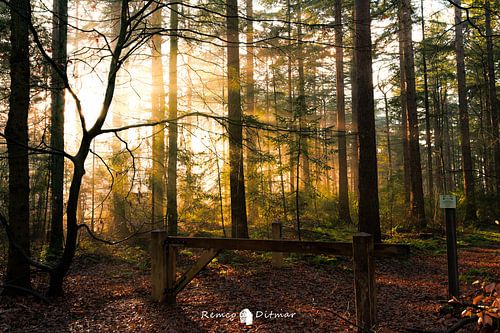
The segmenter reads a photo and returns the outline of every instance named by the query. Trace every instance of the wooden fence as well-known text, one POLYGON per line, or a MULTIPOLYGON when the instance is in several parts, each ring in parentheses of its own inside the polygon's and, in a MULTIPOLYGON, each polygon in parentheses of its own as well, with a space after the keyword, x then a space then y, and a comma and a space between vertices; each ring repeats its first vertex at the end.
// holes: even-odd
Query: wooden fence
MULTIPOLYGON (((374 256, 404 256, 409 254, 409 247, 404 245, 374 244, 372 235, 365 233, 360 233, 353 235, 353 243, 337 242, 321 242, 284 240, 278 239, 266 240, 225 238, 185 237, 169 237, 166 231, 153 231, 151 247, 151 269, 152 297, 157 301, 175 305, 176 295, 186 287, 202 269, 206 267, 222 250, 239 250, 268 251, 273 252, 273 266, 282 267, 282 253, 310 253, 353 257, 357 325, 366 329, 372 328, 376 321, 376 293, 374 256), (177 252, 180 247, 205 249, 196 263, 192 266, 177 280, 176 276, 177 267, 176 262, 177 252)), ((281 237, 281 226, 273 226, 273 237, 277 238, 281 237)))

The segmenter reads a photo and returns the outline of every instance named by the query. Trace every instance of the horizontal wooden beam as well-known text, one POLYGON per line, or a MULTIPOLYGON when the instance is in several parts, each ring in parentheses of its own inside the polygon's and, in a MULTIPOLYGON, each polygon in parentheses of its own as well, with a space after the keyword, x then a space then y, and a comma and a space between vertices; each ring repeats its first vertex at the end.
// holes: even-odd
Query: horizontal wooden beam
MULTIPOLYGON (((353 254, 352 243, 342 242, 322 242, 306 241, 284 240, 266 240, 231 238, 182 237, 177 236, 166 237, 165 245, 188 247, 189 248, 200 248, 222 250, 245 250, 258 251, 281 252, 309 253, 318 254, 326 254, 351 257, 353 254)), ((408 245, 375 244, 375 256, 402 256, 410 254, 408 245)))

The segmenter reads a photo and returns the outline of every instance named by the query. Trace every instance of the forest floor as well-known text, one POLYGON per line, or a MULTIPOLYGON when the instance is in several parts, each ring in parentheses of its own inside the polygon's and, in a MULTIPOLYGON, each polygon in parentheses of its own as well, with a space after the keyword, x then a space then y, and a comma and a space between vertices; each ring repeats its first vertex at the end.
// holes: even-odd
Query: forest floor
MULTIPOLYGON (((350 258, 319 256, 289 255, 282 269, 272 269, 269 254, 242 251, 223 253, 203 271, 178 296, 177 305, 172 307, 155 303, 150 298, 148 253, 139 247, 123 246, 110 248, 89 243, 81 248, 65 284, 66 295, 47 304, 32 297, 24 298, 0 297, 0 332, 273 332, 353 332, 354 328, 348 321, 355 322, 352 264, 350 258), (244 308, 250 309, 254 315, 254 325, 250 328, 239 327, 239 312, 244 308), (288 318, 273 318, 272 313, 288 314, 288 318), (225 318, 206 318, 220 313, 225 318), (263 316, 255 318, 259 310, 263 316)), ((376 260, 378 325, 375 332, 405 332, 444 331, 460 319, 447 312, 447 272, 446 253, 443 247, 443 238, 413 243, 411 256, 403 259, 385 258, 376 260)), ((462 294, 471 294, 475 288, 471 284, 474 280, 489 281, 500 280, 500 244, 473 235, 469 243, 462 241, 459 251, 459 265, 462 294)), ((179 266, 187 266, 197 256, 196 252, 186 251, 180 254, 179 266)), ((46 278, 35 274, 35 285, 46 285, 46 278)), ((472 325, 460 332, 472 331, 472 325)), ((492 237, 500 235, 496 231, 492 237)), ((3 273, 0 269, 0 281, 3 273)))

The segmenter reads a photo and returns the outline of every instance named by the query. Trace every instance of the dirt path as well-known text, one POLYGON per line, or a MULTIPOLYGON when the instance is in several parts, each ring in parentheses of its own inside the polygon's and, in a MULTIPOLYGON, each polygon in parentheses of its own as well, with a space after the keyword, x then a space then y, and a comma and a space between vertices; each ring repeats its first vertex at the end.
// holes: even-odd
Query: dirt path
MULTIPOLYGON (((179 295, 177 306, 170 308, 152 302, 149 298, 149 278, 147 271, 141 270, 130 264, 116 260, 106 260, 77 262, 66 282, 66 297, 47 305, 28 299, 0 297, 0 332, 243 332, 353 332, 353 327, 328 310, 332 310, 349 321, 355 321, 351 263, 346 259, 336 259, 334 265, 325 265, 309 260, 289 261, 283 269, 271 269, 269 261, 264 256, 247 252, 239 252, 236 261, 233 257, 230 262, 222 258, 203 272, 179 295), (238 313, 244 308, 249 308, 254 314, 254 326, 249 329, 242 329, 238 323, 238 313), (275 318, 278 313, 287 318, 275 318), (213 316, 224 316, 224 318, 209 318, 213 316)), ((446 256, 418 253, 405 260, 385 259, 377 261, 378 332, 404 332, 409 327, 425 329, 442 329, 453 323, 454 318, 446 318, 438 312, 447 293, 446 256)), ((468 279, 483 278, 500 279, 500 249, 467 248, 459 250, 460 273, 468 279)), ((462 281, 461 290, 471 289, 462 281)))

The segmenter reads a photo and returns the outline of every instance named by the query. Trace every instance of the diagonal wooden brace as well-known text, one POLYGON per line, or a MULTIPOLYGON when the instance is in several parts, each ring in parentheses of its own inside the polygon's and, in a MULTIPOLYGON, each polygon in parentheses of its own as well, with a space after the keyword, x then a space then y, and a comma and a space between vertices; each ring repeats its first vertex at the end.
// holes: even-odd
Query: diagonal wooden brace
POLYGON ((214 249, 206 249, 201 255, 197 262, 186 271, 178 280, 173 288, 173 292, 175 295, 184 289, 198 274, 202 270, 220 253, 220 250, 214 249))

